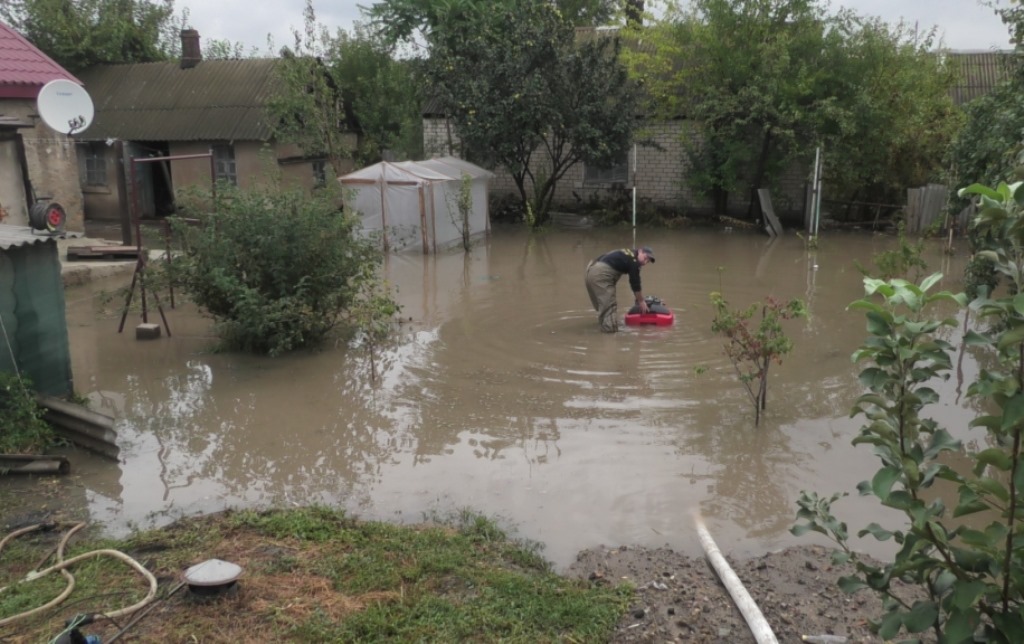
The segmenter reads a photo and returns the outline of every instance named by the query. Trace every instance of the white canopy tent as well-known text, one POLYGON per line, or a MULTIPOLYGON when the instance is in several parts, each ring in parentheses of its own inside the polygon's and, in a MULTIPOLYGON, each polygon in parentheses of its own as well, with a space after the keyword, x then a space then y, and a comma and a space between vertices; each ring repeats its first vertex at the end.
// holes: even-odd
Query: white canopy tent
POLYGON ((464 175, 469 177, 472 202, 468 219, 469 237, 489 231, 488 185, 493 173, 463 160, 449 156, 421 161, 381 162, 340 177, 339 182, 348 191, 344 206, 359 213, 365 231, 380 231, 385 249, 398 250, 419 250, 424 253, 433 252, 461 241, 463 226, 458 200, 464 175))

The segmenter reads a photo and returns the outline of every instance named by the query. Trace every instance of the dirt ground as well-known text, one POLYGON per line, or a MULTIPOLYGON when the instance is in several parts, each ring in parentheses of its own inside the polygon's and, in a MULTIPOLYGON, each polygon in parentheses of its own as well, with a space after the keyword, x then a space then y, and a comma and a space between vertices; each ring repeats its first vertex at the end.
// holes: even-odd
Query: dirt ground
MULTIPOLYGON (((628 614, 620 622, 611 642, 696 642, 741 644, 755 641, 741 614, 706 559, 685 556, 666 548, 653 549, 624 547, 583 550, 569 569, 569 575, 612 583, 628 581, 637 587, 635 600, 628 614)), ((817 546, 791 548, 742 561, 726 558, 765 617, 780 643, 801 642, 804 636, 834 635, 838 637, 820 639, 823 644, 883 641, 869 631, 867 620, 881 616, 881 603, 875 594, 863 591, 851 596, 843 593, 836 584, 839 577, 852 573, 852 566, 835 567, 831 564, 828 549, 817 546)))

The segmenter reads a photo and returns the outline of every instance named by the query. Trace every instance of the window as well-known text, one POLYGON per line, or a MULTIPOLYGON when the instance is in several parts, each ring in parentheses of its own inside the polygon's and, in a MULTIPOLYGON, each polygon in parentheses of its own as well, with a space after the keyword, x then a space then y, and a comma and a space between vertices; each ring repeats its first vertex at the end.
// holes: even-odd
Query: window
POLYGON ((217 181, 223 180, 229 182, 233 185, 237 185, 237 179, 235 159, 233 147, 231 144, 214 144, 212 147, 217 181))
POLYGON ((326 161, 322 160, 314 160, 312 163, 312 168, 314 179, 314 185, 317 187, 322 187, 326 185, 327 178, 326 177, 326 161))
POLYGON ((585 164, 584 171, 584 185, 601 185, 618 183, 623 184, 627 183, 629 178, 629 155, 626 153, 609 168, 602 168, 589 164, 585 164))
POLYGON ((102 142, 90 142, 82 144, 78 151, 82 154, 83 160, 82 162, 84 183, 88 186, 107 186, 106 145, 102 142))

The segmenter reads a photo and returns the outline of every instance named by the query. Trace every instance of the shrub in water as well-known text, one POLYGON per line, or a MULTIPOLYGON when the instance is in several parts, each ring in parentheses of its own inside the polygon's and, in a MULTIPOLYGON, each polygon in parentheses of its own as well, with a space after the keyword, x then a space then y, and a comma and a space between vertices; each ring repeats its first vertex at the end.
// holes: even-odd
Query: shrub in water
POLYGON ((216 197, 205 201, 212 211, 200 216, 201 226, 175 225, 184 236, 184 259, 173 263, 174 280, 183 286, 195 303, 215 318, 221 339, 227 347, 272 355, 321 342, 368 284, 377 282, 382 256, 374 239, 359 234, 357 217, 340 211, 338 193, 325 189, 310 195, 299 189, 283 189, 273 185, 245 191, 229 185, 218 185, 216 197))

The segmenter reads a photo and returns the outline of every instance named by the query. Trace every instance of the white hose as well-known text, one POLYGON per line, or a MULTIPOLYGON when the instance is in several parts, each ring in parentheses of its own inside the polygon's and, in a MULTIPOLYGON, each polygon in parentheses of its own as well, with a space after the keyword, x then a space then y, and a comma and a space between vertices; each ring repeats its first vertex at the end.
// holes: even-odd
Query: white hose
MULTIPOLYGON (((16 615, 0 620, 0 627, 48 609, 61 603, 73 592, 75 585, 75 578, 66 570, 60 570, 67 582, 65 589, 56 597, 46 604, 16 615)), ((57 548, 56 553, 58 561, 62 560, 64 548, 72 535, 87 524, 79 523, 63 536, 57 548)), ((0 542, 0 549, 13 538, 29 532, 46 528, 45 524, 37 524, 13 532, 0 542)), ((2 587, 0 592, 4 591, 8 587, 2 587)))
MULTIPOLYGON (((31 571, 21 581, 32 581, 52 572, 59 571, 68 579, 68 585, 60 595, 43 606, 0 620, 0 626, 22 619, 60 603, 71 593, 75 584, 73 576, 64 569, 80 561, 102 555, 112 556, 125 562, 146 578, 151 587, 145 598, 131 606, 107 613, 98 613, 93 615, 94 619, 100 618, 115 619, 123 615, 133 613, 152 601, 156 594, 158 587, 157 579, 144 567, 126 554, 116 550, 104 549, 91 551, 63 561, 63 550, 68 540, 74 532, 85 526, 84 522, 73 527, 62 539, 57 550, 58 563, 41 571, 31 571)), ((0 549, 10 540, 16 536, 41 528, 41 524, 16 531, 0 541, 0 549)), ((0 588, 1 593, 10 586, 0 588)))
POLYGON ((29 573, 23 581, 30 581, 55 571, 61 570, 80 561, 103 555, 112 556, 125 562, 146 578, 150 585, 149 593, 142 600, 131 606, 107 613, 96 613, 93 617, 112 619, 131 613, 145 606, 155 597, 158 589, 158 583, 155 577, 144 567, 129 556, 119 551, 110 549, 100 549, 85 553, 61 562, 41 571, 29 573))
POLYGON ((758 644, 778 644, 778 641, 764 616, 720 551, 705 526, 701 517, 696 513, 694 517, 701 544, 707 557, 738 608, 746 621, 750 630, 758 644))

